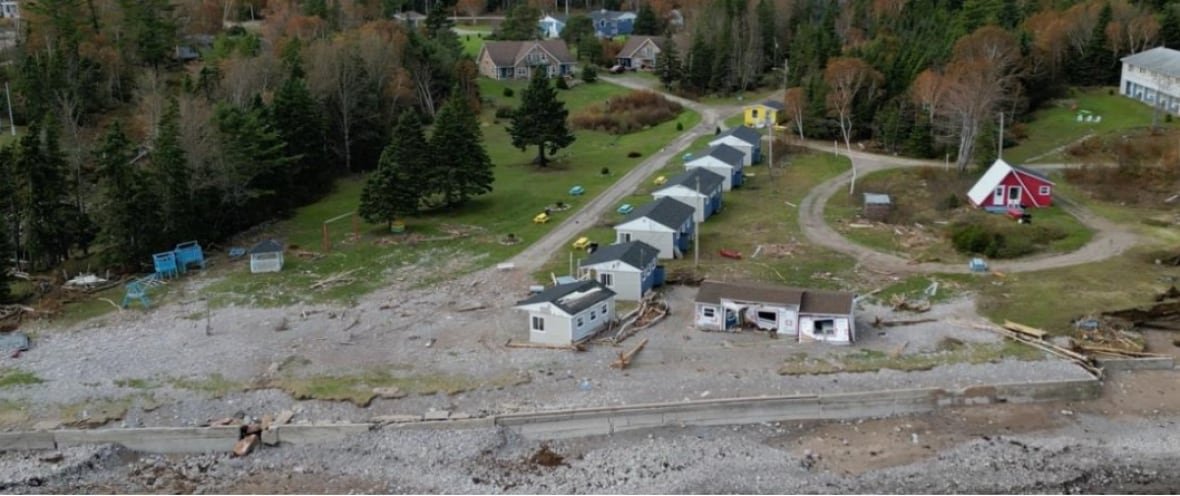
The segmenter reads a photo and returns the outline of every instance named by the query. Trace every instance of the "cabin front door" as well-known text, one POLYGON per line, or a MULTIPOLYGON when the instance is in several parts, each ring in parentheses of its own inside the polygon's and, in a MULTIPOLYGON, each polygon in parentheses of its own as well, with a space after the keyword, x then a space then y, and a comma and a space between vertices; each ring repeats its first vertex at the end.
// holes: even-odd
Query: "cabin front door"
POLYGON ((1008 192, 1008 200, 1007 205, 1011 207, 1019 207, 1021 204, 1021 186, 1010 186, 1008 192))
POLYGON ((998 186, 995 190, 993 196, 993 200, 992 204, 996 206, 1003 206, 1005 203, 1005 186, 998 186))

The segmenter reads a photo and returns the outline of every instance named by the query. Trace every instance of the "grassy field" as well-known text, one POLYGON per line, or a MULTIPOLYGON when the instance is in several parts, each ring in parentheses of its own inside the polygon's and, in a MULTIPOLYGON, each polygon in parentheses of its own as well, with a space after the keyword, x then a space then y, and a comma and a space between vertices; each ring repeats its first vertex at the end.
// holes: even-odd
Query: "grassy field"
POLYGON ((939 351, 924 353, 904 354, 895 356, 878 350, 864 349, 846 353, 832 353, 820 359, 812 359, 802 353, 787 360, 779 370, 780 375, 814 375, 818 374, 875 372, 884 369, 903 371, 913 371, 928 370, 940 365, 959 363, 979 364, 1000 361, 1004 359, 1028 360, 1038 360, 1044 358, 1044 353, 1030 346, 1010 341, 998 343, 966 344, 954 341, 944 341, 939 351))
POLYGON ((0 131, 0 146, 5 146, 16 141, 19 137, 25 133, 26 128, 22 126, 17 126, 17 134, 13 135, 10 128, 5 124, 0 131))
POLYGON ((1032 121, 1025 125, 1028 136, 1015 146, 1004 151, 1004 158, 1014 163, 1026 162, 1033 158, 1044 155, 1038 162, 1053 162, 1061 159, 1060 154, 1050 153, 1054 149, 1067 145, 1089 134, 1101 135, 1121 130, 1151 126, 1153 110, 1149 106, 1117 94, 1115 87, 1083 90, 1073 90, 1069 97, 1035 113, 1032 121), (1077 116, 1080 110, 1087 110, 1102 117, 1102 122, 1077 122, 1077 116))
MULTIPOLYGON (((853 195, 838 193, 830 199, 825 210, 825 220, 850 240, 871 248, 921 261, 965 262, 968 256, 957 251, 951 242, 949 224, 973 211, 960 197, 958 207, 950 208, 946 203, 951 192, 964 192, 977 180, 977 175, 966 176, 933 168, 922 169, 906 168, 881 171, 866 175, 858 181, 858 193, 853 195), (889 193, 894 209, 885 223, 868 222, 862 216, 862 192, 889 193)), ((1051 241, 1040 247, 1039 252, 1066 252, 1075 250, 1088 243, 1094 234, 1071 215, 1058 207, 1033 210, 1033 227, 1049 229, 1061 233, 1062 237, 1051 241)))
MULTIPOLYGON (((294 216, 275 228, 287 243, 317 254, 303 258, 288 252, 286 268, 281 273, 250 275, 243 265, 206 288, 214 305, 241 304, 264 306, 286 305, 299 301, 347 301, 389 282, 401 279, 414 267, 431 267, 435 278, 442 279, 507 259, 535 240, 680 133, 675 127, 678 120, 686 130, 699 122, 699 115, 686 110, 676 119, 634 134, 619 136, 589 131, 577 132, 577 142, 559 153, 545 170, 532 164, 536 148, 521 151, 511 146, 504 122, 493 118, 496 106, 516 106, 526 82, 500 82, 481 79, 481 90, 492 103, 485 105, 482 117, 485 142, 495 167, 494 191, 458 209, 430 213, 407 220, 407 234, 386 234, 383 226, 360 222, 360 241, 353 240, 349 219, 332 224, 330 236, 336 246, 329 254, 320 253, 322 221, 355 210, 363 184, 363 177, 339 180, 334 192, 315 204, 298 209, 294 216), (573 205, 573 209, 555 214, 548 224, 534 224, 531 219, 546 207, 560 201, 573 205), (308 291, 310 285, 337 275, 343 282, 318 291, 308 291), (582 186, 587 194, 573 198, 567 193, 574 184, 582 186), (521 241, 513 245, 500 243, 509 232, 521 241), (504 96, 505 87, 513 89, 513 97, 504 96), (600 173, 605 166, 609 174, 600 173)), ((558 92, 571 111, 629 91, 603 82, 558 92)))
MULTIPOLYGON (((695 272, 705 277, 770 281, 799 286, 831 288, 847 286, 847 273, 853 266, 853 259, 805 244, 798 223, 797 210, 785 202, 797 205, 812 187, 846 170, 849 166, 847 160, 826 154, 791 155, 772 175, 765 166, 755 166, 748 171, 750 177, 743 187, 723 194, 723 210, 700 225, 700 267, 695 270, 693 257, 662 261, 669 274, 695 272), (742 261, 721 257, 718 251, 723 248, 743 253, 742 261), (752 256, 760 245, 764 251, 757 257, 752 256)), ((660 175, 671 176, 684 170, 679 161, 675 160, 646 180, 638 190, 621 202, 639 205, 651 201, 650 192, 655 189, 654 179, 660 175)), ((616 238, 612 227, 624 217, 612 211, 591 228, 579 234, 602 244, 612 244, 616 238)), ((576 259, 585 255, 571 249, 554 255, 546 265, 534 275, 538 281, 547 281, 550 273, 567 274, 571 252, 576 259)))
MULTIPOLYGON (((477 57, 484 43, 484 36, 478 33, 474 34, 463 33, 458 35, 463 47, 464 54, 474 57, 477 57)), ((486 32, 490 33, 490 29, 486 32)))

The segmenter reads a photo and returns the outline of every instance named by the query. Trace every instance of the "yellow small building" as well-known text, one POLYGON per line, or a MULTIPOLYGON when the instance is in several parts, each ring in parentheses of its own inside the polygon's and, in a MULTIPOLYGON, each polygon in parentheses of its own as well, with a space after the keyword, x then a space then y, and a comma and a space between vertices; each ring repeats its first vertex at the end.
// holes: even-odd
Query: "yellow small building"
POLYGON ((761 127, 767 125, 773 125, 779 123, 779 113, 786 109, 782 102, 770 99, 761 102, 743 107, 745 125, 751 127, 761 127))

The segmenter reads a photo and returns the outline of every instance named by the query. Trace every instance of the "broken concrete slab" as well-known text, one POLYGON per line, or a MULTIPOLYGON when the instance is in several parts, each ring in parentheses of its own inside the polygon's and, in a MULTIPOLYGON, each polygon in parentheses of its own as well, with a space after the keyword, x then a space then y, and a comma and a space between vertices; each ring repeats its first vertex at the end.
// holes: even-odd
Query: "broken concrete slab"
POLYGON ((60 420, 50 419, 48 420, 42 420, 37 422, 33 424, 32 428, 36 431, 42 431, 58 429, 62 426, 62 422, 60 420))
POLYGON ((443 410, 441 411, 430 411, 425 413, 422 420, 429 421, 437 421, 448 420, 450 417, 450 412, 443 410))
POLYGON ((295 414, 292 410, 283 410, 276 416, 272 425, 283 425, 288 423, 291 421, 295 414))
POLYGON ((449 420, 465 420, 473 418, 470 414, 462 413, 454 413, 450 415, 449 420))
POLYGON ((388 399, 398 399, 407 396, 406 392, 397 387, 377 387, 372 390, 374 394, 377 398, 388 399))
POLYGON ((261 441, 263 445, 270 446, 276 446, 280 443, 278 431, 273 429, 269 430, 263 430, 261 434, 261 441))

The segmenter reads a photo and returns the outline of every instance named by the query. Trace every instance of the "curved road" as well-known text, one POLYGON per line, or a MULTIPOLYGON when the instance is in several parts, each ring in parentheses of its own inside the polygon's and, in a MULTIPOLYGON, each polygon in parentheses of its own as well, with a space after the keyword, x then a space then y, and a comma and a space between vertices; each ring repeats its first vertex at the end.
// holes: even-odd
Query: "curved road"
MULTIPOLYGON (((851 178, 851 170, 819 185, 807 194, 800 204, 800 225, 809 242, 855 257, 860 264, 879 270, 900 273, 969 273, 967 264, 916 263, 898 256, 882 252, 857 244, 837 232, 824 221, 824 210, 829 199, 847 186, 851 178)), ((989 261, 989 269, 1007 273, 1036 271, 1071 266, 1104 260, 1121 254, 1138 243, 1138 236, 1128 229, 1092 213, 1087 209, 1058 195, 1055 200, 1095 233, 1092 240, 1080 249, 1067 253, 1031 257, 1016 261, 989 261)), ((943 166, 941 162, 896 157, 856 151, 841 151, 857 164, 858 177, 876 171, 900 167, 943 166)), ((804 146, 821 151, 831 151, 832 147, 826 143, 806 142, 804 146)))
MULTIPOLYGON (((661 168, 671 159, 682 155, 698 137, 714 133, 717 126, 721 126, 724 117, 737 111, 737 107, 709 106, 669 94, 663 94, 669 99, 700 114, 701 120, 697 125, 682 134, 636 166, 628 173, 576 212, 509 261, 522 270, 531 272, 539 268, 568 241, 580 232, 592 225, 606 212, 631 193, 650 175, 661 168)), ((600 80, 633 89, 651 89, 651 85, 646 82, 627 78, 600 77, 600 80)))

